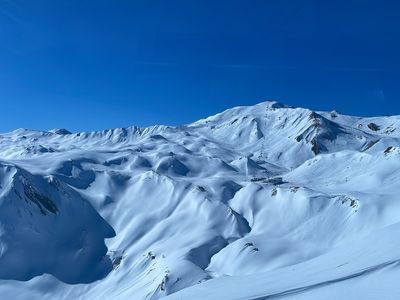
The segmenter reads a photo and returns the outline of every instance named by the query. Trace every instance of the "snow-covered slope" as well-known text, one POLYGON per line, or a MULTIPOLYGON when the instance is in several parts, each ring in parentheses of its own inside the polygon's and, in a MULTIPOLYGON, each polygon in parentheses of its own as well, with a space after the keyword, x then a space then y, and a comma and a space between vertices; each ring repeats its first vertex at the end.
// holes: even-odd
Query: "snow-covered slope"
POLYGON ((268 101, 254 106, 233 108, 211 117, 180 127, 156 126, 145 128, 133 127, 85 133, 72 133, 64 129, 55 129, 47 132, 22 129, 0 135, 0 295, 6 299, 157 299, 168 296, 164 299, 353 299, 357 296, 366 299, 400 299, 400 292, 394 280, 400 276, 399 260, 400 204, 400 116, 363 118, 342 115, 337 112, 316 112, 268 101))

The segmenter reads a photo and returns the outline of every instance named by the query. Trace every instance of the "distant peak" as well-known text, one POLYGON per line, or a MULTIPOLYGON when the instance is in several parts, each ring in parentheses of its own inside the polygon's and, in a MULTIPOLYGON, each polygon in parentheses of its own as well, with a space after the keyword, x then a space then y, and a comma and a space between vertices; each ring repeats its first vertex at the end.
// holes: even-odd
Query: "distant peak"
POLYGON ((24 128, 19 128, 17 129, 16 129, 12 131, 11 132, 11 133, 16 134, 22 134, 28 132, 30 132, 35 131, 30 129, 24 128))
POLYGON ((258 104, 259 105, 265 106, 270 109, 288 108, 290 108, 292 107, 285 104, 284 104, 272 99, 269 99, 265 101, 258 104))
POLYGON ((61 135, 64 135, 71 134, 71 132, 65 129, 53 129, 49 131, 49 132, 61 135))

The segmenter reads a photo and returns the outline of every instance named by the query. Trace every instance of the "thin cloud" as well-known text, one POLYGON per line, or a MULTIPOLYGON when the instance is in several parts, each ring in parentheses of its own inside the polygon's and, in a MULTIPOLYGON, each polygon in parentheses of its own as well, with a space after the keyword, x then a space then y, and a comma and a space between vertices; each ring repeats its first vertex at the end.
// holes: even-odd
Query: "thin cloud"
POLYGON ((324 67, 323 69, 327 71, 347 72, 378 72, 382 71, 382 68, 364 67, 324 67))
POLYGON ((195 67, 202 66, 206 66, 215 68, 234 69, 254 69, 277 70, 293 70, 297 68, 294 66, 284 66, 276 65, 278 66, 269 65, 271 66, 266 65, 246 64, 209 64, 189 63, 166 62, 146 61, 135 61, 132 63, 137 65, 152 66, 163 66, 167 67, 188 66, 195 67))
POLYGON ((2 15, 12 21, 19 24, 23 24, 24 23, 23 20, 14 13, 7 7, 12 6, 14 7, 12 8, 17 8, 15 3, 12 1, 8 1, 2 0, 0 3, 0 15, 2 15))
POLYGON ((174 62, 161 62, 143 61, 135 61, 134 64, 139 65, 159 66, 174 67, 178 66, 178 64, 174 62))
POLYGON ((271 65, 265 65, 259 64, 261 65, 249 64, 210 64, 211 67, 221 68, 232 69, 258 69, 277 70, 293 70, 297 68, 294 66, 283 66, 279 65, 275 66, 271 65))

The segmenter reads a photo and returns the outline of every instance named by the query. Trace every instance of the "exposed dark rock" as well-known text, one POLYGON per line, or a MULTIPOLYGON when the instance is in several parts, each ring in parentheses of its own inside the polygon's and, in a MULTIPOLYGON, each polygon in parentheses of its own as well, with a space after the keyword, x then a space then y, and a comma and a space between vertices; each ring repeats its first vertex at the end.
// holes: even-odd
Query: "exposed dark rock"
POLYGON ((377 124, 373 123, 370 123, 367 125, 369 129, 375 131, 379 131, 380 129, 380 128, 377 124))
POLYGON ((299 190, 299 187, 297 186, 293 186, 290 188, 290 192, 295 193, 299 190))
POLYGON ((261 181, 268 179, 265 177, 255 177, 249 180, 252 182, 256 182, 261 181))
POLYGON ((267 179, 268 184, 269 183, 272 183, 274 185, 280 185, 285 183, 282 178, 283 177, 273 177, 275 178, 271 178, 267 179))
POLYGON ((362 150, 363 152, 366 151, 371 148, 377 143, 381 140, 379 138, 378 140, 370 141, 364 146, 362 150))
POLYGON ((330 114, 330 115, 332 119, 337 118, 337 116, 338 116, 336 111, 332 111, 330 114))
POLYGON ((123 256, 122 258, 122 256, 118 256, 113 260, 112 265, 112 269, 114 270, 118 269, 122 261, 123 256))
POLYGON ((67 135, 72 133, 66 129, 60 128, 62 129, 54 129, 50 131, 50 132, 60 135, 67 135))
POLYGON ((311 145, 312 145, 311 149, 314 154, 316 155, 320 153, 320 148, 318 143, 315 138, 311 140, 311 145))
POLYGON ((230 124, 233 125, 236 121, 237 123, 238 119, 234 119, 230 124))
POLYGON ((384 150, 384 154, 386 155, 393 151, 395 148, 396 147, 390 146, 384 150))
POLYGON ((35 204, 37 205, 43 215, 44 215, 48 214, 45 212, 49 212, 55 214, 58 212, 58 208, 52 200, 36 191, 33 187, 27 184, 24 184, 24 193, 27 198, 35 204))
POLYGON ((147 258, 148 258, 152 260, 154 260, 156 258, 155 254, 152 254, 154 253, 150 251, 149 253, 148 251, 147 258))

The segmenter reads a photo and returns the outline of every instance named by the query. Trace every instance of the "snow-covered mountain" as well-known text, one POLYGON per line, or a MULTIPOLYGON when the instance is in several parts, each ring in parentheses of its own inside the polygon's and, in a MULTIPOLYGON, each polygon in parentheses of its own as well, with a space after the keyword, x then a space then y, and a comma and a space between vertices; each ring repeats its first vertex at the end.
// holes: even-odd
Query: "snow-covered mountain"
POLYGON ((62 128, 46 132, 22 129, 0 135, 0 296, 5 299, 138 299, 276 299, 400 299, 400 289, 396 284, 400 274, 400 116, 365 118, 347 116, 336 112, 315 112, 307 109, 290 107, 271 101, 252 106, 233 108, 211 117, 181 127, 157 126, 146 128, 133 127, 83 133, 72 133, 62 128))

